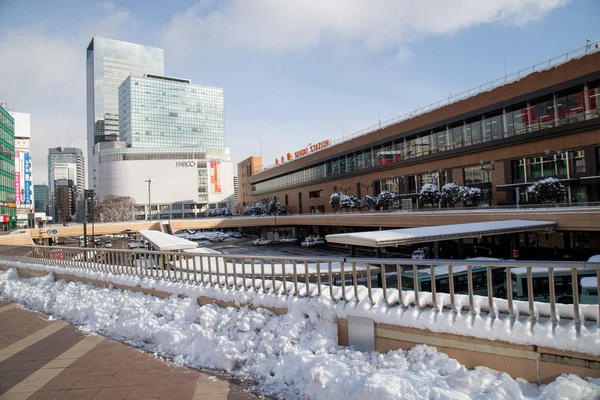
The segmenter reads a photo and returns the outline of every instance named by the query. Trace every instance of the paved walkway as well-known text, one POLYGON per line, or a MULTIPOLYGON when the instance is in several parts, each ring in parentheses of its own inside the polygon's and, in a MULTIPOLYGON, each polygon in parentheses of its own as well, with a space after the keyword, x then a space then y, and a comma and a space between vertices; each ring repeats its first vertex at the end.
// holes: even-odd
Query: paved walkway
POLYGON ((202 371, 177 366, 118 342, 99 336, 87 335, 73 326, 61 321, 48 321, 45 315, 23 309, 12 303, 0 300, 0 400, 33 399, 55 400, 148 399, 238 400, 258 398, 216 372, 202 371))

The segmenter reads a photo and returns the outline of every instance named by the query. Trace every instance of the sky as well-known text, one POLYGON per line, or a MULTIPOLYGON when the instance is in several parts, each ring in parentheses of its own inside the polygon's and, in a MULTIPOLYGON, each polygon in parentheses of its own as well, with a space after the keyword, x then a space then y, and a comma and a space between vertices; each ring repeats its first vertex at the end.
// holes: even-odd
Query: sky
POLYGON ((274 163, 276 157, 304 148, 307 144, 339 139, 429 104, 503 76, 509 73, 586 45, 586 39, 600 40, 597 19, 600 14, 600 3, 596 0, 261 0, 96 1, 90 0, 0 0, 0 95, 15 111, 31 113, 33 179, 35 183, 47 182, 47 150, 56 146, 86 148, 86 90, 85 59, 87 46, 94 35, 164 48, 166 75, 191 79, 194 83, 224 88, 226 138, 234 164, 252 155, 263 155, 265 166, 274 163))

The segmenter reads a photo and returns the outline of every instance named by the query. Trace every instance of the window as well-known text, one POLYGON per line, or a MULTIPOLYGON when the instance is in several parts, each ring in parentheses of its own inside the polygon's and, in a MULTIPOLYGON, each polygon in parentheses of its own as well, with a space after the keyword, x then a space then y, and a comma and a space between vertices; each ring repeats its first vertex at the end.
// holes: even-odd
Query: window
POLYGON ((586 171, 585 159, 585 155, 583 150, 577 150, 570 153, 572 154, 573 166, 574 173, 585 173, 586 171))
POLYGON ((588 85, 588 91, 587 95, 588 99, 588 107, 587 117, 588 119, 600 117, 600 82, 596 82, 588 85))
POLYGON ((522 104, 508 109, 505 116, 506 122, 506 128, 507 136, 518 135, 523 134, 527 132, 527 108, 526 104, 522 104))
POLYGON ((556 95, 556 104, 558 123, 561 124, 576 122, 584 120, 584 101, 583 92, 581 88, 573 90, 556 95))
POLYGON ((546 97, 541 99, 534 101, 531 106, 528 110, 530 115, 531 130, 537 130, 549 128, 554 126, 554 103, 552 97, 546 97))

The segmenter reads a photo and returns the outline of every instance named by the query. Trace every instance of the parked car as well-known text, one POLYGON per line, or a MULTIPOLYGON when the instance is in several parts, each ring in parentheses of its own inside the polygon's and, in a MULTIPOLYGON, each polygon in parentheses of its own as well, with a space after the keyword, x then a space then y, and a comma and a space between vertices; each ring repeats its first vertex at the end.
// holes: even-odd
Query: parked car
POLYGON ((232 233, 232 236, 235 238, 241 238, 243 237, 242 233, 235 231, 232 233))
POLYGON ((293 243, 297 242, 297 239, 293 237, 284 237, 279 240, 282 243, 293 243))
POLYGON ((315 247, 315 246, 324 244, 325 242, 322 238, 317 235, 312 235, 307 237, 306 237, 304 241, 301 244, 302 247, 315 247))
POLYGON ((253 243, 255 246, 262 245, 268 245, 272 243, 271 240, 268 240, 263 238, 259 238, 255 240, 254 239, 253 243))
POLYGON ((425 255, 423 251, 423 250, 418 249, 420 250, 417 250, 413 251, 411 258, 414 260, 421 260, 425 259, 425 255))

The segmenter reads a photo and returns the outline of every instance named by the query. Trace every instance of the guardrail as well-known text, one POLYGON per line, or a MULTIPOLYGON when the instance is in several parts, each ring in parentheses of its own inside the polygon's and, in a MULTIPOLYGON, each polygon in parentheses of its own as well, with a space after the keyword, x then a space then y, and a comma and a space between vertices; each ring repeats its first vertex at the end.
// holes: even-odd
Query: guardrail
POLYGON ((268 256, 230 255, 217 254, 35 246, 20 246, 0 245, 0 259, 16 260, 56 267, 66 267, 78 270, 169 281, 193 285, 205 285, 243 291, 251 290, 268 294, 304 297, 326 296, 333 300, 354 304, 365 302, 393 307, 444 310, 457 314, 467 309, 472 316, 484 312, 496 318, 505 313, 512 320, 526 314, 533 323, 547 316, 555 325, 562 318, 573 319, 577 330, 585 319, 600 322, 597 293, 600 289, 600 263, 571 262, 460 260, 430 260, 268 256), (581 305, 579 287, 582 274, 596 279, 595 304, 581 305), (556 293, 558 286, 571 288, 569 293, 556 293), (540 282, 548 282, 548 293, 540 289, 540 282), (536 296, 547 298, 548 302, 536 301, 536 296), (570 299, 573 303, 563 304, 565 299, 570 299), (556 282, 555 277, 560 278, 560 286, 556 282))

